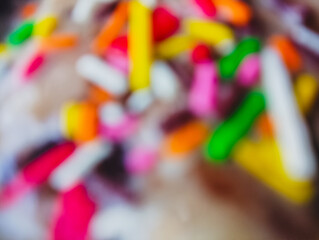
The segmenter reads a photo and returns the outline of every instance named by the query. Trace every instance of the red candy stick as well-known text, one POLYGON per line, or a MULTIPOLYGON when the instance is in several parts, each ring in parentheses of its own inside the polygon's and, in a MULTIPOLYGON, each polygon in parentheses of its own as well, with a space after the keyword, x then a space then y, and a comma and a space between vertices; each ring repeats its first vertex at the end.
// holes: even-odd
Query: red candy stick
POLYGON ((163 40, 173 35, 178 29, 180 25, 180 23, 179 19, 175 16, 167 9, 163 7, 158 7, 154 10, 153 15, 153 38, 155 42, 158 42, 163 40))
POLYGON ((9 185, 5 187, 1 193, 0 198, 0 202, 1 206, 5 206, 13 202, 30 190, 46 181, 54 169, 58 166, 72 154, 76 147, 73 143, 67 142, 58 145, 45 153, 36 159, 19 173, 18 174, 9 185))

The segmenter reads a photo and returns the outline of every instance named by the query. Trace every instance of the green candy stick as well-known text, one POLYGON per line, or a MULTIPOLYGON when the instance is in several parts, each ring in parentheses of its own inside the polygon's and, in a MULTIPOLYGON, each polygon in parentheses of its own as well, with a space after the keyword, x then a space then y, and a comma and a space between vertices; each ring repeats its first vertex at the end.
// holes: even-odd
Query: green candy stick
POLYGON ((19 45, 26 41, 32 34, 34 25, 35 24, 31 21, 25 21, 20 25, 12 32, 9 34, 8 39, 8 43, 12 45, 19 45))
POLYGON ((228 55, 221 58, 218 64, 220 76, 225 81, 229 81, 235 78, 236 73, 239 66, 243 59, 250 54, 258 52, 261 50, 261 43, 259 39, 252 37, 248 37, 244 39, 243 39, 232 52, 228 55))
POLYGON ((228 119, 218 126, 214 132, 209 139, 204 148, 206 158, 211 162, 217 163, 221 163, 226 162, 233 148, 238 141, 244 136, 248 133, 255 120, 264 110, 266 106, 265 97, 260 91, 254 90, 249 93, 235 113, 228 119))

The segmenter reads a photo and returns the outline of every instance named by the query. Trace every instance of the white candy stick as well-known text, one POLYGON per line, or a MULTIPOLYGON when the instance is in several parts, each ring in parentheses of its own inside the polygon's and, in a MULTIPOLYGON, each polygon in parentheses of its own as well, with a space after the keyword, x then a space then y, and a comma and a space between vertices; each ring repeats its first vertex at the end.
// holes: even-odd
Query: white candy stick
POLYGON ((116 95, 122 95, 126 93, 128 89, 128 83, 124 74, 108 65, 108 64, 97 57, 92 55, 83 55, 78 61, 76 65, 77 72, 82 76, 92 82, 98 85, 103 88, 110 93, 116 95))
POLYGON ((125 118, 126 115, 124 109, 120 103, 114 102, 109 102, 111 103, 107 103, 101 106, 99 110, 99 118, 100 118, 102 123, 106 124, 108 126, 115 126, 121 123, 122 123, 125 118))
POLYGON ((54 171, 50 177, 50 182, 52 186, 56 189, 61 190, 66 190, 72 188, 76 184, 88 173, 101 161, 107 157, 111 153, 112 149, 111 145, 101 140, 98 139, 91 142, 85 144, 81 146, 65 161, 54 171))
POLYGON ((284 165, 288 174, 297 180, 309 180, 314 177, 316 169, 315 157, 313 152, 306 127, 299 112, 295 98, 293 95, 293 91, 290 77, 287 70, 279 56, 274 50, 269 48, 270 49, 265 49, 261 55, 263 72, 262 81, 263 87, 266 93, 268 107, 273 120, 277 138, 283 157, 284 165))
POLYGON ((154 94, 157 99, 164 101, 173 101, 177 96, 180 87, 179 84, 178 80, 175 74, 171 68, 165 63, 160 61, 158 61, 153 64, 151 72, 151 87, 154 94))

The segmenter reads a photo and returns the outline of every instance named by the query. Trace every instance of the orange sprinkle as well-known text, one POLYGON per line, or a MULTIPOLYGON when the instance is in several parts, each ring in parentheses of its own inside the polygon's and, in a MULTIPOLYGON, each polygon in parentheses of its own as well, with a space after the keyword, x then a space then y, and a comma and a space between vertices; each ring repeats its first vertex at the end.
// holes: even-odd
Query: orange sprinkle
POLYGON ((263 113, 258 119, 256 125, 257 132, 262 136, 265 137, 273 138, 275 134, 274 135, 274 130, 272 121, 270 117, 267 113, 263 113))
POLYGON ((164 141, 163 148, 164 146, 164 152, 170 155, 179 155, 186 154, 194 150, 200 146, 205 140, 208 135, 209 130, 207 125, 199 121, 193 121, 181 127, 168 136, 164 141))
POLYGON ((250 7, 245 3, 241 1, 235 0, 213 0, 214 3, 217 9, 218 15, 223 19, 236 26, 245 26, 248 24, 252 17, 252 11, 250 7))
POLYGON ((270 38, 270 45, 274 47, 278 51, 287 67, 290 71, 294 73, 299 71, 302 67, 302 60, 300 55, 298 51, 291 41, 286 37, 281 35, 277 35, 270 38))
POLYGON ((98 116, 97 109, 93 104, 87 103, 82 103, 81 106, 79 116, 79 121, 77 125, 77 128, 74 133, 74 140, 77 142, 81 143, 86 142, 92 140, 97 136, 98 116))
POLYGON ((92 46, 94 53, 100 55, 104 54, 105 51, 114 39, 118 36, 120 32, 127 20, 128 16, 128 2, 124 1, 122 1, 117 7, 113 14, 112 15, 107 21, 98 35, 94 40, 92 46))
POLYGON ((44 52, 54 52, 56 51, 68 49, 74 47, 78 42, 78 37, 76 34, 68 33, 59 33, 57 34, 51 35, 50 37, 43 39, 40 46, 40 50, 44 52))
POLYGON ((35 14, 36 11, 38 6, 37 5, 37 4, 32 2, 27 4, 22 8, 20 15, 21 13, 21 18, 23 19, 27 19, 31 17, 35 14))
POLYGON ((91 85, 89 91, 89 101, 98 106, 102 104, 111 100, 112 100, 112 98, 111 94, 110 94, 103 89, 95 85, 91 85))

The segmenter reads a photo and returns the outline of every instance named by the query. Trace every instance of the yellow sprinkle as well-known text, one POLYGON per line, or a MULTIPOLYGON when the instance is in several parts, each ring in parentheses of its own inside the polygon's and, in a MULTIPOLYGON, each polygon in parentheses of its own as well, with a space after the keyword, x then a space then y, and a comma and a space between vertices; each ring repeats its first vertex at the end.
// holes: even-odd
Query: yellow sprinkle
POLYGON ((4 54, 7 50, 7 45, 2 43, 0 43, 0 55, 4 54))
POLYGON ((151 21, 152 13, 151 9, 146 7, 137 0, 130 1, 129 12, 129 33, 128 37, 129 43, 129 52, 131 68, 130 77, 130 86, 132 90, 137 90, 149 87, 150 81, 150 73, 152 53, 152 34, 151 21))
POLYGON ((33 31, 33 35, 35 36, 42 37, 46 37, 50 36, 52 32, 53 32, 57 25, 58 21, 56 17, 52 15, 48 15, 40 20, 40 21, 36 23, 33 31))
POLYGON ((190 35, 198 40, 202 41, 213 46, 216 46, 221 44, 224 42, 233 42, 234 40, 234 35, 232 30, 227 25, 220 23, 212 21, 207 20, 195 19, 187 19, 189 20, 185 20, 184 25, 187 31, 190 35))
POLYGON ((163 41, 156 46, 156 53, 159 58, 170 59, 175 57, 186 51, 187 51, 193 48, 196 43, 195 40, 188 36, 184 35, 175 35, 163 41))
POLYGON ((312 75, 308 74, 301 74, 297 79, 294 86, 295 94, 300 110, 303 114, 304 114, 308 113, 312 106, 314 102, 318 92, 318 85, 317 81, 312 75))
POLYGON ((65 105, 64 105, 62 109, 61 118, 62 131, 66 138, 71 139, 73 139, 75 131, 77 130, 78 126, 80 113, 81 109, 81 105, 77 103, 69 103, 65 105))
POLYGON ((302 204, 308 202, 312 198, 314 193, 312 183, 307 181, 298 181, 289 176, 285 170, 277 143, 272 139, 264 139, 257 143, 247 139, 243 139, 238 144, 234 150, 232 157, 238 164, 260 180, 283 196, 298 204, 302 204))

